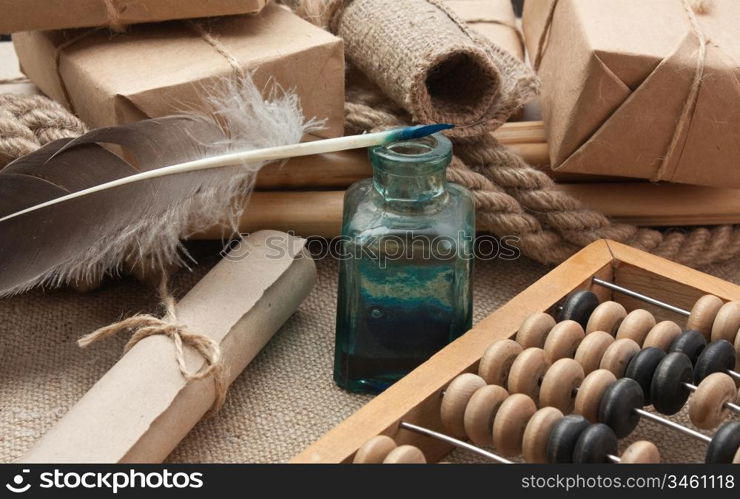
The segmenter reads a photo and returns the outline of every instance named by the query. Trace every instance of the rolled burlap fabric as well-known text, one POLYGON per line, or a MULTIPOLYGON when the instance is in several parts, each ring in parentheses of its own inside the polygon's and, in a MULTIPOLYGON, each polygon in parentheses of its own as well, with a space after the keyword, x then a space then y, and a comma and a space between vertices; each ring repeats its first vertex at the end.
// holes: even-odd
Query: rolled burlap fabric
POLYGON ((439 0, 333 0, 328 27, 345 41, 345 56, 382 89, 385 94, 411 114, 415 121, 422 123, 451 123, 458 126, 451 135, 460 137, 478 135, 498 126, 537 92, 537 78, 523 63, 470 28, 439 0))

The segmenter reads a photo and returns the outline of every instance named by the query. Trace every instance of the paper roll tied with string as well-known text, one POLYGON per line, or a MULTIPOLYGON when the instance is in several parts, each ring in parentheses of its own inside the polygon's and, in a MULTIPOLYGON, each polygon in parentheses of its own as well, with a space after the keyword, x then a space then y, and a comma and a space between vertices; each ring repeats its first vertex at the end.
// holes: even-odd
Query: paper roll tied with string
POLYGON ((306 297, 313 287, 316 275, 315 263, 304 251, 305 240, 278 231, 260 231, 247 237, 204 277, 175 307, 179 334, 187 333, 197 338, 199 344, 208 344, 208 348, 202 349, 187 339, 178 346, 175 335, 170 335, 166 330, 170 316, 158 321, 152 318, 150 325, 161 330, 158 334, 147 335, 131 346, 125 354, 83 397, 78 403, 21 458, 21 462, 74 463, 161 462, 200 419, 221 402, 224 390, 251 361, 306 297))

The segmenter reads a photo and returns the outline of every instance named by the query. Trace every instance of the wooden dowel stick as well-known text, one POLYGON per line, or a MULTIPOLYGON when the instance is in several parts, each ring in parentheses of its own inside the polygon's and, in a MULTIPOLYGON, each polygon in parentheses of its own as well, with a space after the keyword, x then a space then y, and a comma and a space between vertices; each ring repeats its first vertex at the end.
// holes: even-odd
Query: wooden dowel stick
MULTIPOLYGON (((708 225, 740 222, 740 190, 675 184, 654 184, 646 182, 596 184, 590 183, 560 184, 562 190, 581 200, 588 206, 603 213, 617 221, 645 226, 708 225)), ((297 235, 333 237, 340 233, 344 191, 338 190, 327 191, 271 191, 254 193, 240 224, 240 232, 248 233, 267 228, 285 231, 294 231, 297 235)), ((219 239, 223 233, 218 227, 194 236, 195 239, 219 239)))

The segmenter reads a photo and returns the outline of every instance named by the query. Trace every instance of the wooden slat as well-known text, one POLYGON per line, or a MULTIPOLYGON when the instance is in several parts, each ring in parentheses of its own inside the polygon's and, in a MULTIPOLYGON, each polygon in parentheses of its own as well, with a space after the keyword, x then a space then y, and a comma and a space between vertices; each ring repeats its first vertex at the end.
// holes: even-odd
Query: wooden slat
MULTIPOLYGON (((584 202, 586 206, 603 213, 617 222, 631 223, 643 226, 661 226, 719 224, 740 223, 740 190, 671 184, 606 184, 598 185, 578 184, 558 184, 561 189, 584 202)), ((344 191, 262 191, 254 193, 240 224, 240 232, 251 232, 262 229, 291 230, 300 235, 334 237, 340 233, 344 191)), ((213 228, 193 237, 197 239, 220 238, 222 230, 213 228)))
POLYGON ((618 221, 643 226, 674 226, 731 224, 740 222, 740 189, 728 189, 679 184, 657 184, 645 182, 632 182, 630 183, 615 183, 559 184, 560 188, 581 201, 586 205, 607 215, 618 221))

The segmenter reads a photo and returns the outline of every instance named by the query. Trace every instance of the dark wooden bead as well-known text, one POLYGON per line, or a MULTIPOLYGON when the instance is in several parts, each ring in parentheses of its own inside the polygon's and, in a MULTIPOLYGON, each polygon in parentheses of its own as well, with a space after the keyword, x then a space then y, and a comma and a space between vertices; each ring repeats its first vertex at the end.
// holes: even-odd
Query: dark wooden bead
POLYGON ((669 415, 676 414, 683 406, 691 393, 684 383, 692 383, 693 375, 693 367, 689 357, 680 352, 672 352, 665 356, 655 370, 651 385, 652 402, 655 409, 662 414, 669 415))
POLYGON ((723 424, 715 433, 707 450, 705 462, 712 464, 729 464, 733 462, 733 459, 740 446, 740 421, 730 421, 723 424))
POLYGON ((573 453, 577 442, 582 432, 591 425, 583 416, 577 415, 568 415, 553 425, 548 441, 547 448, 547 456, 548 462, 552 464, 569 463, 573 463, 573 453))
POLYGON ((610 427, 619 438, 625 437, 631 433, 639 422, 639 415, 633 410, 644 406, 644 396, 640 385, 634 380, 630 378, 621 378, 609 386, 604 393, 599 408, 599 421, 610 427))
POLYGON ((625 377, 633 379, 638 382, 643 391, 644 401, 645 405, 651 404, 651 385, 654 373, 658 365, 667 354, 657 347, 649 347, 642 350, 631 359, 625 371, 625 377))
POLYGON ((593 292, 586 290, 579 290, 569 294, 559 311, 557 319, 560 322, 566 320, 572 320, 577 322, 585 329, 591 315, 595 308, 599 305, 599 301, 597 297, 593 292))
POLYGON ((582 432, 576 444, 573 454, 573 462, 577 464, 588 463, 603 463, 610 462, 608 456, 617 454, 618 442, 616 435, 610 427, 601 423, 591 425, 582 432))
POLYGON ((734 370, 736 361, 736 353, 733 344, 726 340, 721 339, 711 343, 702 351, 694 365, 694 384, 698 385, 706 377, 716 372, 724 372, 728 370, 734 370))
POLYGON ((706 338, 700 333, 693 330, 687 330, 677 337, 671 345, 669 352, 680 352, 686 354, 693 365, 705 347, 706 345, 706 338))

